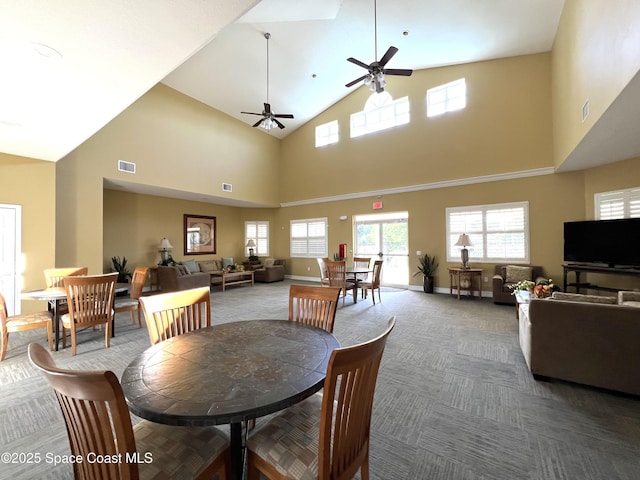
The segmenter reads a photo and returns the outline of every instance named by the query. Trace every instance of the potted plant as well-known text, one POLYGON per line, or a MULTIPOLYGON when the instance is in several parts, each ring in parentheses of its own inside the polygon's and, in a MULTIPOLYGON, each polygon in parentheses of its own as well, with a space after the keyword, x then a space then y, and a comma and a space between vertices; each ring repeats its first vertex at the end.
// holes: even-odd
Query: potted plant
POLYGON ((439 265, 439 262, 435 255, 431 256, 427 253, 418 257, 418 271, 414 273, 414 276, 421 274, 423 275, 423 289, 425 293, 433 293, 434 283, 434 275, 439 265))
POLYGON ((130 270, 126 267, 127 263, 126 257, 122 256, 122 261, 119 256, 112 257, 113 270, 118 273, 117 283, 127 283, 129 278, 131 278, 132 274, 130 270))

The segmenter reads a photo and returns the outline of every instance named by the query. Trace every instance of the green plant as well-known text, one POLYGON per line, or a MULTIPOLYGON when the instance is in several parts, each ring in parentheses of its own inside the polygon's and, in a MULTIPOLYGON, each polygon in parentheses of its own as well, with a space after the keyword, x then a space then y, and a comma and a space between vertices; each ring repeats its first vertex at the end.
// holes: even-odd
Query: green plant
POLYGON ((117 283, 126 283, 132 275, 131 271, 126 267, 127 262, 126 257, 123 256, 121 261, 119 256, 113 256, 112 259, 113 268, 118 274, 117 283))
POLYGON ((426 277, 433 277, 439 265, 439 261, 435 255, 431 256, 427 253, 423 255, 418 257, 418 271, 414 273, 414 277, 420 274, 426 277))
POLYGON ((522 280, 508 287, 513 290, 512 291, 512 295, 515 295, 516 292, 519 291, 523 290, 532 291, 536 283, 530 280, 522 280))

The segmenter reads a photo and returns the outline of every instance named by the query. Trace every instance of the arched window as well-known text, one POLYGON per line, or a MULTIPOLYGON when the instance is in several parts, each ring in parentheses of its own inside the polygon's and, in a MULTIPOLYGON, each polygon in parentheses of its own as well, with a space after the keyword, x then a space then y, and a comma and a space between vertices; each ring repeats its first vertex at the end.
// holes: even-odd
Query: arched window
POLYGON ((350 124, 350 134, 351 138, 409 123, 410 119, 410 106, 408 98, 406 96, 394 101, 388 92, 384 91, 380 93, 373 93, 367 100, 363 111, 352 114, 350 124))

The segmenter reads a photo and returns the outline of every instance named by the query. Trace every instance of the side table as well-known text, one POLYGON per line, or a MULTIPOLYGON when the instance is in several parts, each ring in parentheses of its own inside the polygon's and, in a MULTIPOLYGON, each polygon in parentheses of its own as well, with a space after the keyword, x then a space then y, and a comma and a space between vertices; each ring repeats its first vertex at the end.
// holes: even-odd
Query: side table
POLYGON ((457 298, 460 299, 461 290, 467 290, 472 298, 474 290, 475 291, 479 292, 479 299, 482 299, 482 269, 462 268, 449 268, 450 282, 450 294, 453 294, 453 289, 457 289, 457 298), (477 282, 473 281, 477 278, 477 282))
POLYGON ((531 293, 527 291, 518 291, 514 294, 516 302, 516 319, 520 318, 521 314, 528 318, 528 310, 529 304, 531 300, 531 293))

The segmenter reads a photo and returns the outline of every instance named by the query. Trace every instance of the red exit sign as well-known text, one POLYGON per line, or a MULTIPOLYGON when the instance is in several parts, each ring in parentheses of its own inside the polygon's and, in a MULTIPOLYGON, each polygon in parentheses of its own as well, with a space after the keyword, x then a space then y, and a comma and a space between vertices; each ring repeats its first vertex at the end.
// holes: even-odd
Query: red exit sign
POLYGON ((373 203, 373 209, 382 209, 383 207, 383 202, 381 201, 376 201, 374 202, 373 203))

